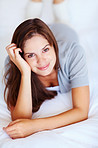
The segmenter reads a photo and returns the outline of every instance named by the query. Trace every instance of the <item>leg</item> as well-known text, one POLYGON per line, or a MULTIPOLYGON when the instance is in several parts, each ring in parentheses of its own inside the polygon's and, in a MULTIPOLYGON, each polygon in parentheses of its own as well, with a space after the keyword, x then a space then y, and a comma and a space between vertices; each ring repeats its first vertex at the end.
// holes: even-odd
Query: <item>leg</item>
POLYGON ((43 6, 42 8, 43 3, 42 5, 42 0, 29 0, 27 4, 26 11, 25 16, 26 14, 26 19, 33 18, 37 18, 35 17, 40 18, 42 11, 43 6))
POLYGON ((58 4, 64 1, 65 0, 53 0, 54 5, 55 4, 58 4))
POLYGON ((69 1, 67 0, 54 0, 53 3, 54 14, 57 22, 66 23, 66 24, 70 24, 69 19, 69 1))
POLYGON ((41 18, 46 24, 50 24, 54 23, 55 19, 54 21, 53 7, 53 3, 52 5, 53 0, 42 0, 43 2, 43 8, 41 18))

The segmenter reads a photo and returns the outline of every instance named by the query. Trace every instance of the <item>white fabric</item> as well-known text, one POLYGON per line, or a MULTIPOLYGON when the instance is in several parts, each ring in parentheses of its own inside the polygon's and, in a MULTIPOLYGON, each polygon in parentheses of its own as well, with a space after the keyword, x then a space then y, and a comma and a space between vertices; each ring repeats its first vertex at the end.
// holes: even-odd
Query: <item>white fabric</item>
MULTIPOLYGON (((72 125, 56 129, 48 131, 45 131, 39 132, 30 136, 29 137, 20 139, 12 140, 2 129, 3 126, 7 126, 10 121, 11 121, 10 117, 10 113, 7 109, 5 104, 4 103, 0 103, 0 148, 9 148, 16 147, 21 148, 21 144, 23 148, 28 148, 28 144, 30 148, 31 147, 37 148, 41 147, 54 148, 54 147, 61 148, 65 148, 65 147, 69 148, 73 147, 74 148, 84 148, 84 147, 88 148, 92 147, 90 148, 98 147, 98 104, 97 97, 98 99, 98 94, 95 95, 95 90, 96 89, 92 88, 93 92, 91 98, 89 114, 89 119, 72 125)), ((71 92, 70 92, 66 94, 61 94, 59 93, 57 97, 56 97, 52 100, 48 100, 43 103, 39 111, 33 114, 33 118, 39 118, 51 116, 62 112, 72 108, 72 105, 71 92)))
POLYGON ((60 87, 59 86, 56 86, 52 87, 47 87, 46 89, 55 91, 59 92, 60 91, 60 87))
POLYGON ((53 23, 55 18, 54 18, 52 6, 52 1, 54 0, 49 0, 45 1, 47 0, 42 0, 42 2, 34 2, 30 0, 29 0, 26 7, 26 13, 25 11, 26 17, 27 18, 35 18, 36 17, 42 19, 45 23, 49 24, 53 23))
POLYGON ((38 2, 38 4, 36 8, 35 7, 36 4, 32 4, 35 2, 31 2, 31 0, 8 0, 0 0, 0 35, 7 32, 14 32, 11 30, 14 30, 18 24, 25 19, 33 17, 39 17, 39 13, 40 13, 40 17, 47 23, 52 23, 55 21, 56 21, 68 24, 73 27, 76 31, 81 32, 84 30, 89 30, 89 29, 98 27, 98 0, 75 0, 65 0, 60 4, 53 4, 52 6, 52 1, 54 0, 43 0, 42 3, 44 4, 42 4, 38 2), (41 9, 42 6, 42 11, 41 9), (34 7, 34 12, 33 10, 34 7))
POLYGON ((41 15, 42 11, 43 6, 42 8, 43 5, 42 2, 38 2, 28 1, 26 8, 26 14, 25 15, 27 16, 25 16, 27 19, 32 18, 36 18, 34 17, 40 18, 42 14, 41 15))
POLYGON ((55 9, 53 9, 55 17, 57 22, 65 23, 69 25, 70 25, 70 15, 68 5, 69 1, 67 0, 63 1, 62 3, 58 4, 54 4, 53 7, 55 9))
MULTIPOLYGON (((68 0, 67 4, 70 9, 65 16, 70 16, 65 19, 68 20, 69 18, 69 25, 73 26, 76 31, 78 31, 81 43, 85 50, 86 51, 90 83, 90 102, 89 117, 87 120, 75 124, 60 128, 48 131, 39 132, 28 137, 20 139, 12 140, 2 129, 3 126, 7 126, 11 120, 10 112, 7 109, 3 96, 4 85, 2 85, 2 72, 4 64, 5 59, 7 54, 5 48, 10 42, 14 28, 24 19, 28 0, 0 0, 0 54, 0 109, 0 148, 26 148, 30 147, 39 148, 75 148, 98 148, 98 65, 98 28, 97 20, 98 15, 97 11, 98 11, 97 7, 98 1, 94 0, 68 0), (87 7, 86 15, 82 15, 82 9, 87 7), (18 2, 18 8, 16 6, 18 2), (83 21, 83 24, 80 22, 83 21)), ((71 93, 63 94, 58 93, 58 96, 51 100, 45 101, 38 112, 33 114, 33 118, 40 118, 54 115, 69 109, 72 107, 71 93)), ((45 7, 45 13, 49 9, 49 5, 46 5, 47 9, 45 7)), ((46 19, 46 13, 44 18, 44 12, 43 14, 43 18, 46 19)), ((47 17, 49 15, 47 12, 47 17)), ((60 22, 60 18, 58 21, 60 22)), ((58 16, 61 17, 63 16, 58 16)), ((64 21, 65 24, 65 20, 64 21)))

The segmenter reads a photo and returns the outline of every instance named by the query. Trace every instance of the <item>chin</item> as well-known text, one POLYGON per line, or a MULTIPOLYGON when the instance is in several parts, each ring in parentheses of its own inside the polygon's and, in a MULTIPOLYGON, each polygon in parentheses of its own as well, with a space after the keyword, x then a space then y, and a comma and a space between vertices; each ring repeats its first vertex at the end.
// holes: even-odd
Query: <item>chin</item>
POLYGON ((41 76, 47 76, 51 74, 51 72, 43 72, 43 74, 38 74, 41 76))
POLYGON ((38 73, 38 75, 44 77, 50 75, 52 72, 52 70, 47 70, 49 71, 44 71, 40 73, 38 73))

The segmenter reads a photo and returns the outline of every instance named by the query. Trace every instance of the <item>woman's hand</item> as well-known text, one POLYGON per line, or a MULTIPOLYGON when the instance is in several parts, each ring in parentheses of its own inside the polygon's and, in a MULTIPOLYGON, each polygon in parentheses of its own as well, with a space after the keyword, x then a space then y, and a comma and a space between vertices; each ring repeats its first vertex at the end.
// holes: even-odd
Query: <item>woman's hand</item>
POLYGON ((9 45, 6 47, 6 49, 11 61, 17 66, 21 73, 22 74, 24 74, 26 72, 30 72, 31 70, 31 69, 28 63, 23 59, 19 53, 20 51, 22 54, 22 50, 19 48, 17 48, 16 44, 13 43, 9 45))
POLYGON ((3 127, 3 130, 13 139, 19 138, 23 138, 28 136, 36 132, 35 129, 36 131, 36 125, 35 121, 36 123, 35 119, 33 122, 33 119, 18 119, 16 120, 11 122, 7 127, 3 127))

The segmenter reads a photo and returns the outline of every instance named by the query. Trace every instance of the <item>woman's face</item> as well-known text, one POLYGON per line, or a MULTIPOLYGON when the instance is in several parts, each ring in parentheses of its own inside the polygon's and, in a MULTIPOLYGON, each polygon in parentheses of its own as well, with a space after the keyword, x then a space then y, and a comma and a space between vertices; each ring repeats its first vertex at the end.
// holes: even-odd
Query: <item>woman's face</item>
POLYGON ((46 76, 50 74, 51 74, 54 69, 54 67, 56 63, 56 56, 55 52, 54 47, 50 46, 47 40, 42 36, 38 34, 34 35, 31 39, 29 39, 25 42, 24 49, 24 57, 27 62, 30 66, 32 71, 36 73, 37 75, 42 76, 46 76))

